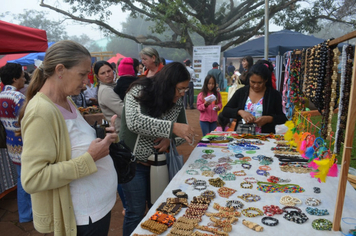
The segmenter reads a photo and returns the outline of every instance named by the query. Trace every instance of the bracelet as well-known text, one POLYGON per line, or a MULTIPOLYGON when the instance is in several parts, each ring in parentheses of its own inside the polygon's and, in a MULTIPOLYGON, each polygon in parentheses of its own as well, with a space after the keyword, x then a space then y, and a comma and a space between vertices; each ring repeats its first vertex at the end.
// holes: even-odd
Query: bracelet
POLYGON ((225 182, 220 178, 216 178, 214 179, 210 179, 208 180, 210 185, 214 186, 215 187, 221 187, 225 185, 225 182))
POLYGON ((243 163, 241 166, 245 169, 250 169, 252 165, 250 164, 243 163))
POLYGON ((263 231, 263 227, 253 222, 248 221, 244 219, 243 218, 242 224, 247 227, 258 232, 262 232, 263 231))
POLYGON ((321 200, 313 198, 307 198, 305 204, 309 206, 317 206, 321 204, 321 200))
POLYGON ((195 190, 199 190, 199 191, 207 189, 207 185, 195 185, 194 188, 195 190))
POLYGON ((252 189, 253 185, 252 183, 248 182, 241 182, 240 187, 246 189, 252 189))
POLYGON ((251 183, 257 183, 257 180, 253 177, 247 177, 243 179, 246 180, 244 181, 251 183))
POLYGON ((260 170, 268 171, 271 170, 271 167, 264 165, 265 166, 260 166, 259 169, 260 170))
POLYGON ((204 159, 198 159, 194 161, 196 162, 194 163, 207 164, 208 162, 208 161, 204 159))
POLYGON ((318 187, 314 187, 314 189, 313 187, 314 193, 320 193, 321 191, 322 190, 318 187))
POLYGON ((261 198, 260 196, 252 194, 247 193, 245 194, 241 195, 243 196, 238 196, 238 198, 240 198, 247 202, 256 202, 260 200, 261 198))
POLYGON ((282 214, 284 211, 277 206, 273 205, 270 206, 266 205, 267 206, 263 206, 264 214, 268 216, 274 216, 276 214, 282 214))
POLYGON ((327 209, 321 209, 309 207, 307 207, 306 210, 306 212, 312 215, 322 216, 325 215, 329 215, 329 213, 327 209))
POLYGON ((202 152, 208 154, 212 154, 214 151, 215 150, 209 149, 203 149, 202 152))
POLYGON ((246 176, 246 172, 245 174, 244 170, 240 170, 242 171, 235 171, 232 173, 236 176, 246 176))
POLYGON ((225 173, 227 174, 220 174, 220 176, 223 180, 227 181, 231 181, 236 180, 236 176, 234 174, 230 173, 225 173))
POLYGON ((223 197, 228 198, 237 191, 235 190, 230 188, 224 187, 220 187, 222 188, 219 188, 218 192, 219 196, 223 197))
POLYGON ((211 159, 217 155, 211 154, 203 154, 201 157, 205 159, 211 159))
POLYGON ((256 172, 258 175, 262 175, 267 177, 268 175, 269 177, 269 172, 266 172, 268 171, 258 169, 256 172))
POLYGON ((245 156, 243 154, 239 153, 234 155, 236 156, 234 157, 239 158, 243 158, 245 156))
POLYGON ((283 217, 289 221, 290 221, 294 222, 298 224, 302 224, 306 222, 309 218, 304 214, 306 213, 302 213, 298 211, 293 211, 286 213, 283 217))
POLYGON ((197 175, 200 173, 198 171, 194 170, 187 170, 186 173, 190 175, 197 175))
POLYGON ((302 212, 300 208, 293 206, 287 206, 282 208, 283 212, 284 212, 288 213, 287 209, 292 209, 296 210, 301 213, 302 212))
POLYGON ((303 202, 300 199, 296 198, 293 197, 289 195, 284 195, 286 196, 282 196, 280 200, 280 203, 287 206, 295 206, 296 204, 300 204, 303 202))
POLYGON ((185 182, 186 184, 191 185, 195 184, 196 181, 198 181, 194 178, 189 178, 185 180, 185 182))
POLYGON ((217 174, 221 174, 226 172, 226 169, 224 167, 220 166, 216 167, 212 170, 217 174))
POLYGON ((272 217, 266 216, 268 217, 263 217, 261 221, 262 223, 268 226, 275 226, 279 223, 278 219, 272 217), (272 221, 273 222, 268 222, 268 221, 272 221))
POLYGON ((214 199, 216 195, 215 196, 215 192, 210 190, 208 190, 204 191, 201 195, 203 197, 211 199, 214 199))
POLYGON ((326 219, 317 219, 312 222, 312 227, 317 230, 327 230, 331 231, 332 227, 332 222, 326 219))
POLYGON ((210 167, 215 167, 218 163, 214 161, 211 161, 206 164, 210 167))
POLYGON ((228 202, 227 200, 226 207, 233 207, 235 209, 242 209, 244 206, 245 205, 241 202, 237 200, 229 200, 228 202))
POLYGON ((202 175, 206 177, 213 177, 215 174, 215 172, 210 170, 204 170, 203 172, 202 170, 202 175))
POLYGON ((242 158, 241 159, 241 160, 246 161, 251 161, 251 157, 246 156, 242 158))
POLYGON ((207 166, 203 166, 199 169, 202 171, 210 171, 211 169, 207 166))
POLYGON ((249 207, 247 208, 242 210, 241 212, 244 216, 249 217, 263 216, 264 214, 260 209, 253 207, 249 207), (250 213, 247 211, 255 211, 258 213, 250 213))

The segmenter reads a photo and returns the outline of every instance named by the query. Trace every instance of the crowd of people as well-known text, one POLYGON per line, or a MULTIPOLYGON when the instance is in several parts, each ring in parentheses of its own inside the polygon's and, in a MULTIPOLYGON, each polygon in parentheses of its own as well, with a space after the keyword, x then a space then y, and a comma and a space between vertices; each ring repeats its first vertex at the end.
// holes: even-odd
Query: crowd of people
MULTIPOLYGON (((0 69, 1 81, 5 86, 0 94, 0 119, 6 130, 8 140, 7 145, 10 157, 18 169, 18 201, 20 222, 28 222, 33 220, 36 230, 42 233, 52 232, 56 235, 107 235, 110 224, 111 210, 116 202, 116 191, 120 195, 124 209, 123 236, 129 236, 143 219, 146 209, 151 207, 150 194, 150 165, 147 160, 155 151, 166 152, 170 146, 170 139, 176 139, 176 146, 186 141, 192 143, 196 131, 187 123, 185 109, 194 109, 194 87, 195 75, 190 58, 181 62, 165 63, 154 48, 146 47, 139 53, 140 59, 126 57, 112 65, 106 61, 98 61, 92 64, 90 54, 86 48, 76 42, 64 40, 56 43, 47 50, 44 60, 31 76, 31 82, 26 88, 26 96, 19 91, 25 87, 25 75, 20 64, 8 63, 0 69), (137 167, 135 177, 128 183, 118 184, 112 160, 109 155, 109 146, 118 140, 124 141, 137 158, 137 167), (106 128, 106 135, 104 139, 97 138, 94 130, 81 115, 77 107, 98 105, 110 126, 106 128), (40 131, 41 135, 33 139, 33 134, 40 131)), ((243 122, 256 124, 256 132, 263 133, 275 132, 275 125, 284 123, 287 119, 282 111, 281 95, 273 88, 273 65, 267 61, 259 61, 254 64, 251 56, 242 59, 243 72, 235 78, 241 80, 245 86, 237 91, 223 108, 220 91, 226 90, 226 84, 218 63, 214 62, 203 83, 201 91, 197 96, 196 107, 200 114, 200 126, 204 136, 222 126, 222 131, 235 119, 237 123, 236 128, 243 122)), ((231 63, 227 72, 233 76, 237 70, 231 63)))

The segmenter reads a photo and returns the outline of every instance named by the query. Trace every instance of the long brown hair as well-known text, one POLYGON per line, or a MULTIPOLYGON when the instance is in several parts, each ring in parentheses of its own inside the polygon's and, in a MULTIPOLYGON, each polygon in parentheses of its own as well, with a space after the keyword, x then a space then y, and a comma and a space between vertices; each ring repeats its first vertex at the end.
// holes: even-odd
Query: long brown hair
POLYGON ((26 108, 29 102, 37 93, 43 86, 48 78, 52 76, 55 72, 55 69, 58 64, 63 64, 65 68, 69 69, 79 64, 85 58, 91 57, 90 53, 85 47, 80 44, 73 41, 68 40, 64 40, 56 43, 47 49, 45 57, 43 62, 34 72, 30 83, 27 90, 25 103, 21 109, 19 117, 19 125, 21 125, 21 121, 25 113, 26 108))
POLYGON ((202 90, 203 96, 204 97, 206 97, 207 96, 209 92, 208 85, 210 79, 212 78, 214 81, 215 85, 212 91, 212 92, 215 96, 217 100, 218 104, 220 102, 219 100, 217 88, 216 84, 216 80, 214 76, 208 74, 205 78, 203 86, 201 92, 202 90))

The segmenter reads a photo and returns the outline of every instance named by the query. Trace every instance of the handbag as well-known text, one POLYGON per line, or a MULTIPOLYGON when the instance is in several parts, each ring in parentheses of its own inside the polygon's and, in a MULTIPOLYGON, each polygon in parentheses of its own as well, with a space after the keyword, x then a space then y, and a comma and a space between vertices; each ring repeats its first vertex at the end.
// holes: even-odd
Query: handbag
POLYGON ((250 134, 255 135, 256 133, 256 129, 257 125, 253 123, 249 124, 243 124, 242 121, 239 121, 238 124, 236 131, 237 134, 250 134))
POLYGON ((169 177, 170 182, 176 174, 183 166, 183 156, 179 154, 176 148, 176 144, 174 139, 171 139, 170 142, 170 149, 168 153, 166 153, 167 165, 168 167, 169 177))
POLYGON ((234 94, 237 90, 245 86, 246 85, 242 84, 241 80, 238 78, 237 78, 234 84, 230 87, 229 86, 228 95, 228 102, 230 99, 234 94))
MULTIPOLYGON (((125 144, 123 140, 117 143, 112 143, 109 148, 109 152, 114 164, 115 169, 117 173, 118 179, 118 183, 121 184, 126 183, 130 181, 134 178, 136 171, 136 158, 133 154, 129 147, 125 144)), ((96 121, 93 126, 92 126, 96 132, 96 136, 99 138, 104 139, 106 134, 105 129, 105 125, 97 125, 96 121)))
POLYGON ((0 122, 0 148, 7 148, 6 141, 6 131, 1 121, 0 122))

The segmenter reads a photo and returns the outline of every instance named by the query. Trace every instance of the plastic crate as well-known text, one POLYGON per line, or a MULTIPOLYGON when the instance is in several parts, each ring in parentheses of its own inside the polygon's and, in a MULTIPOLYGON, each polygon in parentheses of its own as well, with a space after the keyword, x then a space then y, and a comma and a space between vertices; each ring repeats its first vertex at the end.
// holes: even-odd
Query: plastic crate
POLYGON ((220 111, 221 113, 223 109, 226 104, 227 104, 228 100, 228 92, 220 92, 222 101, 222 108, 218 113, 219 115, 220 111))

